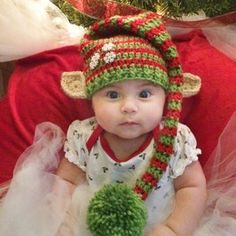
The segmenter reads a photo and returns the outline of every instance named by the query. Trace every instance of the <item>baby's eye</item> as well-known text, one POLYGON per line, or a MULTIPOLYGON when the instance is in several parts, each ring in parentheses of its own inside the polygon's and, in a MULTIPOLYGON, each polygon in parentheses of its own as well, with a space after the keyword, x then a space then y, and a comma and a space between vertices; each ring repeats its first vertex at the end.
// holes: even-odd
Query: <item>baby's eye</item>
POLYGON ((140 98, 147 98, 151 96, 151 92, 147 90, 144 90, 140 92, 139 95, 140 98))
POLYGON ((106 94, 106 96, 112 99, 115 99, 119 97, 119 93, 116 91, 108 91, 106 94))

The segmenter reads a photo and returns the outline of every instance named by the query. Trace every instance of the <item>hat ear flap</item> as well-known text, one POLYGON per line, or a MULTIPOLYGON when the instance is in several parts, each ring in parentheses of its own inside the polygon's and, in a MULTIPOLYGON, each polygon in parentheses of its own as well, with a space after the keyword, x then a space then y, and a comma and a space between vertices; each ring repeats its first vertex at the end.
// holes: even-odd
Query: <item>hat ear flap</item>
POLYGON ((183 97, 190 97, 196 95, 200 91, 201 85, 201 78, 198 76, 191 73, 183 73, 184 82, 183 85, 183 97))
POLYGON ((78 98, 83 99, 87 98, 85 91, 85 77, 82 71, 75 71, 71 72, 66 72, 62 73, 61 80, 61 87, 65 94, 68 96, 72 98, 78 98))

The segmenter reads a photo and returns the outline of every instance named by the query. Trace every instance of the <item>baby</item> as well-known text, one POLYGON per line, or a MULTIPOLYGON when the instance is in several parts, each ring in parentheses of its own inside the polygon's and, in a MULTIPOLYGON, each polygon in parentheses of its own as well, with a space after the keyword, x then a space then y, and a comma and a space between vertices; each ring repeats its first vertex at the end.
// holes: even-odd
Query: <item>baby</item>
POLYGON ((170 236, 175 235, 188 236, 192 234, 197 225, 205 205, 206 195, 206 186, 204 174, 198 160, 200 150, 196 148, 196 141, 189 128, 179 122, 182 98, 183 76, 176 48, 165 28, 161 20, 156 14, 148 12, 139 15, 126 17, 116 16, 94 24, 86 36, 81 46, 81 51, 85 60, 84 72, 63 73, 62 86, 67 94, 72 97, 81 97, 85 96, 91 100, 95 116, 83 121, 74 121, 69 128, 65 145, 65 157, 61 162, 57 172, 59 176, 73 184, 74 188, 79 188, 80 184, 86 182, 95 193, 108 184, 116 183, 115 188, 124 184, 134 191, 136 196, 144 201, 148 217, 144 230, 134 231, 130 225, 122 226, 117 230, 117 226, 94 226, 96 222, 88 223, 93 235, 127 235, 170 236), (75 83, 75 88, 71 85, 75 83))

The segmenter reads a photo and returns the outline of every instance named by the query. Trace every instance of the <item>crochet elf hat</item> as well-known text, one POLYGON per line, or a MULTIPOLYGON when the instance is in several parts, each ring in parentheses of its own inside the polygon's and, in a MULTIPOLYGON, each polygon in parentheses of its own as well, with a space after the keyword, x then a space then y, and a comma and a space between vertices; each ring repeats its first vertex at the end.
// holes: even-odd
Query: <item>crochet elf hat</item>
MULTIPOLYGON (((81 44, 81 52, 85 60, 85 67, 83 72, 65 72, 62 76, 61 84, 63 89, 66 94, 72 97, 85 97, 90 98, 97 91, 110 84, 121 81, 134 79, 147 80, 162 87, 167 91, 166 108, 163 127, 156 142, 155 152, 145 172, 137 181, 133 191, 130 191, 130 187, 115 184, 107 186, 96 194, 89 207, 88 224, 90 229, 94 235, 141 235, 145 222, 145 212, 144 205, 140 199, 145 200, 161 178, 167 167, 173 151, 173 147, 180 115, 183 94, 182 94, 184 82, 182 70, 176 47, 172 41, 170 35, 166 30, 160 17, 156 14, 152 12, 146 12, 138 15, 128 16, 115 16, 101 21, 94 24, 89 30, 81 44), (113 194, 117 195, 118 206, 112 210, 111 207, 114 203, 113 194), (122 215, 130 212, 129 217, 132 226, 123 227, 127 224, 128 218, 122 215), (111 216, 106 212, 112 212, 111 215, 116 215, 115 222, 111 220, 111 216), (120 203, 122 196, 124 196, 123 203, 120 203), (116 222, 123 222, 119 227, 116 222), (123 209, 123 207, 128 201, 128 204, 123 209), (109 203, 110 198, 113 202, 109 203), (109 209, 105 208, 109 205, 109 209)), ((188 74, 187 78, 190 85, 184 90, 195 93, 199 89, 200 85, 199 79, 188 74), (197 89, 196 91, 192 90, 191 87, 197 89)))

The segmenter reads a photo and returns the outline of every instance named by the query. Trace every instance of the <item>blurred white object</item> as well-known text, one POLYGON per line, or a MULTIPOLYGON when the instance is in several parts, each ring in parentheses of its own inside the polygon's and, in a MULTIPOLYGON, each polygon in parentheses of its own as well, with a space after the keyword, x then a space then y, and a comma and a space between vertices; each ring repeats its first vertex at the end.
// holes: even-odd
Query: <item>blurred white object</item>
POLYGON ((2 0, 0 10, 0 30, 1 34, 0 41, 0 62, 13 60, 21 58, 40 52, 60 47, 79 43, 84 34, 85 30, 82 26, 78 26, 70 23, 65 15, 49 0, 2 0))

